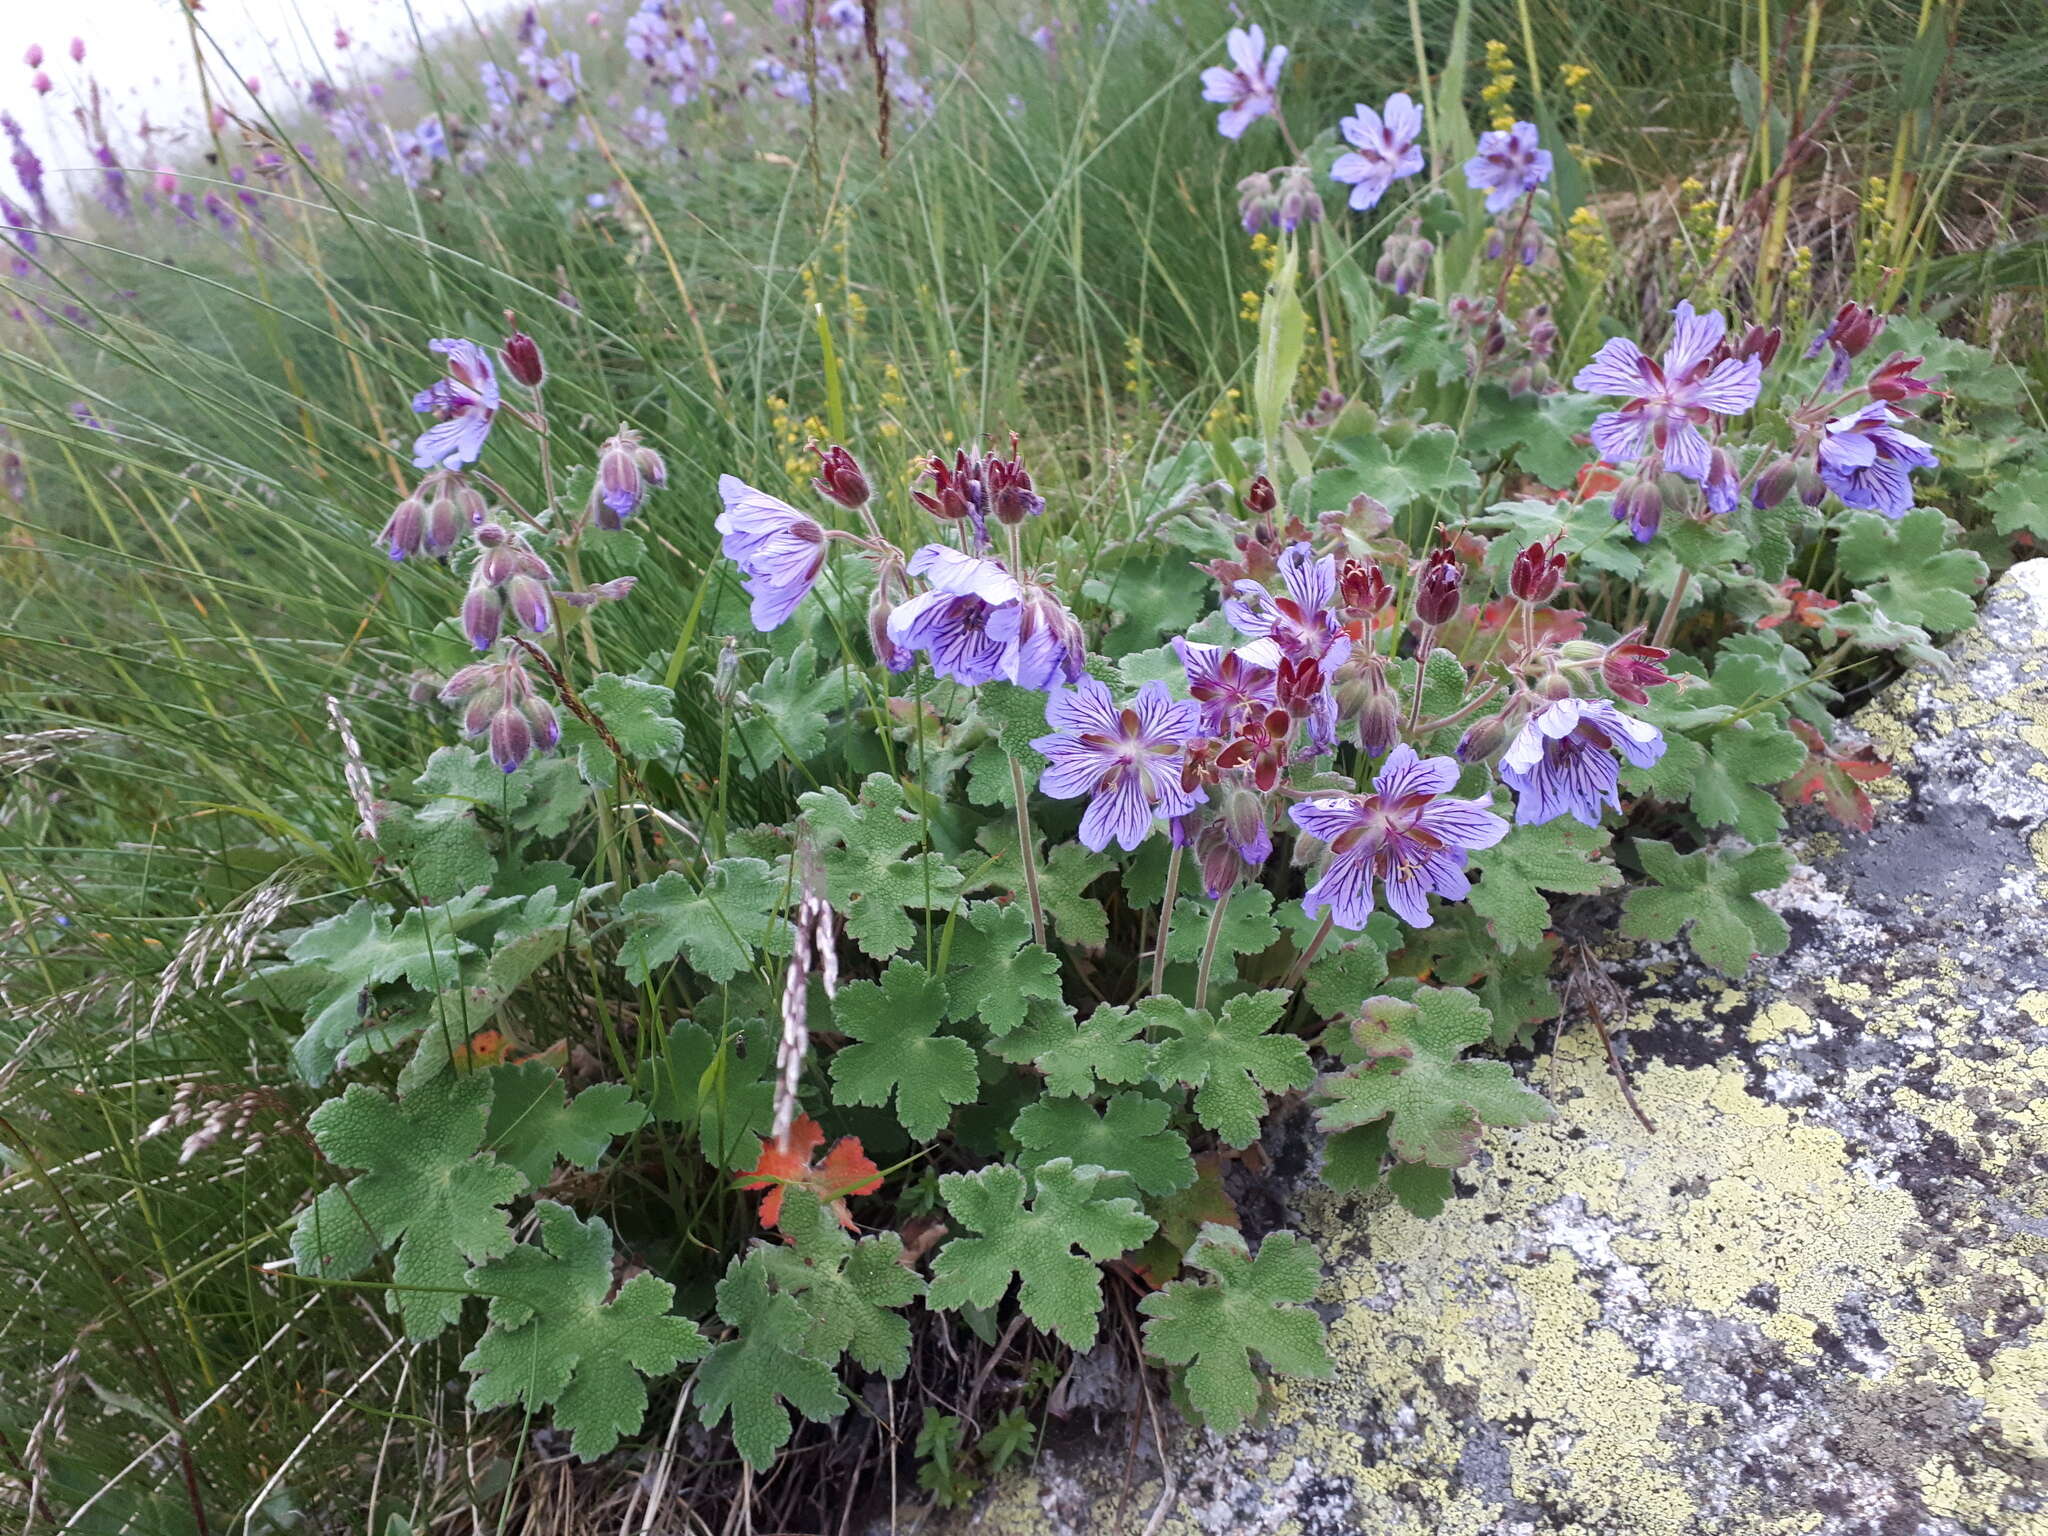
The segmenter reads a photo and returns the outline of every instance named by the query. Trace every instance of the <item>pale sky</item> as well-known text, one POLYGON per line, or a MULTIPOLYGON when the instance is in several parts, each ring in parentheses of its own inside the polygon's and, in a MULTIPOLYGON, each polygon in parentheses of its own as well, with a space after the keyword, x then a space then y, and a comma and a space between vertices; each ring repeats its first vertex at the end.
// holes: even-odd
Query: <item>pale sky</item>
MULTIPOLYGON (((20 121, 51 173, 84 163, 83 148, 71 112, 86 99, 88 77, 98 79, 117 149, 140 158, 136 131, 144 115, 165 133, 161 158, 175 160, 190 152, 199 115, 193 49, 184 0, 82 0, 60 6, 37 0, 0 0, 0 107, 20 121), (54 88, 45 98, 34 92, 24 53, 40 43, 54 88), (74 35, 87 45, 83 64, 73 64, 68 51, 74 35)), ((506 0, 204 0, 197 17, 228 57, 208 46, 205 56, 210 76, 237 111, 252 105, 239 81, 253 75, 279 115, 302 101, 304 81, 320 72, 323 57, 338 80, 376 61, 387 63, 412 57, 414 20, 424 36, 470 15, 493 15, 506 8, 506 0), (351 39, 349 56, 334 51, 336 26, 345 26, 351 39)), ((0 180, 18 196, 4 168, 4 146, 0 146, 0 180)))

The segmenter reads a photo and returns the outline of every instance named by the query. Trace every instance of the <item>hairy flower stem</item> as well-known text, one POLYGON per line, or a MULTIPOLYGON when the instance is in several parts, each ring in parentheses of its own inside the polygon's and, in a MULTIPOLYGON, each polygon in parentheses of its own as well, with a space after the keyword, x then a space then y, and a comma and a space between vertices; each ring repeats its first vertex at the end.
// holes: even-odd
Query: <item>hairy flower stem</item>
POLYGON ((1410 735, 1414 733, 1421 719, 1427 660, 1435 648, 1434 638, 1436 631, 1434 626, 1426 625, 1422 629, 1416 654, 1417 670, 1414 690, 1407 725, 1410 735))
POLYGON ((1654 633, 1651 643, 1656 647, 1668 649, 1668 642, 1675 626, 1682 602, 1688 590, 1691 572, 1686 568, 1681 566, 1672 592, 1654 633))
POLYGON ((1523 197, 1520 215, 1512 237, 1502 252, 1502 273, 1495 297, 1494 312, 1504 325, 1506 319, 1505 300, 1515 268, 1522 238, 1532 212, 1535 193, 1533 188, 1523 197))
POLYGON ((1040 889, 1033 831, 1028 810, 1028 791, 1021 762, 1012 756, 1010 766, 1015 801, 1020 859, 1024 874, 1027 897, 1031 912, 1034 943, 1043 949, 1048 944, 1040 889))
POLYGON ((1199 964, 1193 1005, 1198 1009, 1205 1008, 1214 960, 1220 942, 1223 923, 1227 915, 1229 895, 1227 891, 1215 901, 1209 921, 1199 964))
POLYGON ((1163 992, 1165 971, 1167 963, 1167 944, 1170 931, 1172 912, 1178 890, 1184 849, 1177 842, 1170 849, 1157 933, 1148 995, 1159 995, 1163 992))
POLYGON ((1326 911, 1321 922, 1308 944, 1294 963, 1283 982, 1283 990, 1293 992, 1302 985, 1309 967, 1332 931, 1334 924, 1334 913, 1326 911))

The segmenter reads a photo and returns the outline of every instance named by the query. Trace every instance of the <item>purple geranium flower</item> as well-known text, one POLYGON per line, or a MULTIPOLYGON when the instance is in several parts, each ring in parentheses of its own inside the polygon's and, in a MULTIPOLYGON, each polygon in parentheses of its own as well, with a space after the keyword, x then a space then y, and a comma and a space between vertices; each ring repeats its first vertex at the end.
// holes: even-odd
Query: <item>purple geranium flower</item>
POLYGON ((1036 582, 1020 583, 1021 599, 1017 633, 1005 659, 1004 674, 1016 686, 1046 692, 1062 683, 1077 683, 1085 674, 1086 644, 1080 623, 1049 588, 1036 582))
POLYGON ((1224 599, 1222 607, 1228 621, 1253 642, 1241 649, 1245 659, 1263 667, 1277 667, 1280 660, 1319 660, 1325 673, 1333 672, 1349 654, 1351 642, 1333 610, 1337 584, 1334 555, 1316 556, 1311 545, 1299 541, 1280 554, 1278 564, 1287 595, 1276 599, 1260 582, 1243 578, 1234 584, 1235 596, 1224 599))
POLYGON ((744 586, 752 597, 751 622, 760 631, 771 631, 785 621, 813 586, 823 568, 829 546, 826 530, 808 515, 728 474, 720 476, 719 488, 725 509, 714 523, 723 540, 723 553, 740 567, 745 576, 744 586))
POLYGON ((1290 816, 1303 831, 1329 844, 1332 855, 1320 878, 1303 899, 1304 912, 1312 915, 1327 908, 1334 923, 1348 930, 1363 930, 1374 909, 1373 882, 1382 881, 1388 906, 1413 927, 1429 926, 1428 894, 1459 900, 1469 894, 1470 884, 1463 871, 1468 850, 1491 847, 1508 834, 1508 823, 1489 809, 1487 800, 1447 797, 1460 773, 1453 757, 1421 758, 1404 743, 1393 748, 1373 782, 1373 794, 1320 797, 1291 808, 1290 816))
POLYGON ((896 607, 887 620, 887 638, 899 645, 928 653, 935 673, 972 686, 1007 676, 1023 621, 1022 589, 1002 564, 936 544, 923 546, 909 560, 908 571, 926 578, 931 588, 896 607))
POLYGON ((1289 54, 1286 46, 1276 45, 1268 53, 1262 27, 1256 24, 1248 28, 1232 28, 1226 42, 1233 67, 1213 66, 1203 71, 1204 101, 1226 106, 1217 121, 1218 131, 1228 139, 1237 140, 1253 121, 1274 112, 1281 71, 1289 54))
POLYGON ((1424 129, 1423 113, 1405 92, 1389 96, 1381 113, 1360 102, 1354 115, 1340 120, 1340 131, 1356 151, 1341 154, 1330 169, 1333 180, 1353 185, 1348 206, 1357 211, 1375 208, 1393 181, 1415 175, 1424 169, 1424 157, 1416 143, 1424 129))
POLYGON ((1591 828, 1599 826, 1605 806, 1619 810, 1617 750, 1637 767, 1649 768, 1661 759, 1667 747, 1656 727, 1631 718, 1607 700, 1567 697, 1548 704, 1529 719, 1501 758, 1499 777, 1517 793, 1517 824, 1542 824, 1568 814, 1591 828))
POLYGON ((1761 362, 1758 357, 1712 359, 1727 329, 1726 317, 1718 311, 1697 315, 1688 301, 1681 301, 1673 311, 1675 324, 1660 367, 1631 340, 1611 337, 1574 379, 1574 387, 1591 393, 1626 396, 1628 403, 1595 419, 1591 429, 1592 442, 1604 460, 1618 464, 1637 459, 1649 448, 1659 453, 1666 470, 1705 484, 1712 468, 1712 451, 1698 428, 1713 418, 1740 414, 1752 408, 1760 390, 1761 362))
POLYGON ((1183 749, 1200 731, 1199 706, 1190 701, 1174 701, 1161 681, 1145 682, 1130 705, 1118 708, 1107 685, 1087 677, 1075 688, 1054 690, 1047 700, 1047 720, 1057 733, 1032 740, 1031 746, 1050 760, 1039 781, 1042 792, 1061 800, 1087 796, 1090 802, 1079 828, 1080 841, 1099 853, 1113 840, 1126 850, 1135 849, 1150 832, 1155 818, 1183 816, 1206 797, 1199 789, 1191 792, 1182 786, 1183 749))
POLYGON ((1854 413, 1828 422, 1817 453, 1820 478, 1849 507, 1871 509, 1891 518, 1902 517, 1915 504, 1908 470, 1913 467, 1937 468, 1938 460, 1924 441, 1894 426, 1891 410, 1883 401, 1873 401, 1854 413))
POLYGON ((447 375, 414 397, 411 408, 417 413, 436 416, 436 423, 418 437, 414 446, 414 467, 458 469, 478 459, 501 400, 493 366, 485 348, 464 338, 442 338, 429 342, 429 350, 447 357, 447 375))
POLYGON ((1247 659, 1241 652, 1176 636, 1170 642, 1184 668, 1192 698, 1202 707, 1203 732, 1218 739, 1236 737, 1241 719, 1252 714, 1263 716, 1277 706, 1275 669, 1247 659))
POLYGON ((1551 153, 1540 146, 1537 126, 1525 121, 1517 121, 1509 130, 1490 130, 1479 138, 1476 155, 1465 163, 1464 170, 1471 189, 1487 191, 1485 206, 1488 213, 1498 215, 1549 179, 1553 165, 1551 153))

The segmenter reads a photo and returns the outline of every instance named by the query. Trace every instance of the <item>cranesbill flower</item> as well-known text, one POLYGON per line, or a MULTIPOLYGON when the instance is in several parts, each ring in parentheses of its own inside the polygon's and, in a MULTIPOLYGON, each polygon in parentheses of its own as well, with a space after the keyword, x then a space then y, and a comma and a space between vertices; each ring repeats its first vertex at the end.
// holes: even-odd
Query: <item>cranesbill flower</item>
POLYGON ((1818 449, 1818 470, 1822 481, 1849 507, 1874 510, 1889 518, 1900 518, 1915 505, 1909 474, 1911 467, 1936 468, 1939 460, 1924 441, 1894 426, 1891 410, 1883 401, 1874 401, 1852 414, 1827 422, 1818 449))
POLYGON ((1126 850, 1135 849, 1148 835, 1156 818, 1183 816, 1205 797, 1202 792, 1182 788, 1185 745, 1200 733, 1199 707, 1191 701, 1174 701, 1162 682, 1144 683, 1130 706, 1118 707, 1107 685, 1087 677, 1074 689, 1053 691, 1047 701, 1047 719, 1057 733, 1034 739, 1030 745, 1050 760, 1039 781, 1042 792, 1061 800, 1087 796, 1090 802, 1079 828, 1080 841, 1099 853, 1113 840, 1126 850))
POLYGON ((1464 169, 1470 188, 1487 191, 1485 206, 1488 213, 1497 215, 1509 209, 1519 197, 1531 192, 1548 180, 1552 170, 1552 153, 1540 147, 1538 127, 1525 121, 1518 121, 1508 130, 1491 130, 1480 136, 1476 154, 1465 163, 1464 169))
POLYGON ((1373 794, 1320 797, 1292 807, 1289 814, 1302 831, 1329 844, 1331 859, 1302 901, 1309 916, 1327 909, 1334 924, 1349 930, 1363 930, 1374 909, 1374 882, 1382 883, 1388 907, 1412 926, 1425 927, 1432 923, 1426 898, 1433 893, 1454 901, 1468 896, 1471 886, 1463 870, 1468 850, 1491 847, 1508 834, 1508 823, 1489 809, 1487 800, 1449 797, 1461 769, 1450 757, 1421 758, 1404 743, 1394 748, 1373 781, 1373 794))
POLYGON ((1015 686, 1046 692, 1060 684, 1078 682, 1085 674, 1086 644, 1081 624, 1049 587, 1030 581, 1020 583, 1021 597, 1017 634, 1005 659, 1004 674, 1015 686))
POLYGON ((1202 707, 1202 724, 1205 734, 1226 739, 1236 735, 1241 721, 1252 715, 1263 716, 1277 705, 1274 668, 1259 665, 1231 649, 1175 636, 1169 641, 1183 665, 1192 698, 1202 707))
POLYGON ((1274 112, 1281 72, 1288 56, 1288 48, 1277 44, 1268 52, 1262 27, 1256 24, 1248 28, 1233 28, 1226 38, 1231 67, 1213 66, 1203 71, 1204 100, 1226 107, 1217 120, 1218 132, 1228 139, 1237 140, 1254 120, 1274 112))
POLYGON ((771 631, 786 620, 814 585, 823 568, 829 547, 825 529, 807 514, 727 473, 720 476, 719 489, 725 509, 715 521, 725 556, 739 566, 745 577, 743 584, 752 599, 750 618, 757 631, 771 631))
POLYGON ((461 338, 442 338, 429 342, 429 350, 447 357, 447 375, 416 395, 411 406, 416 413, 435 416, 436 422, 414 442, 414 467, 458 469, 478 459, 500 404, 500 391, 488 352, 476 342, 461 338))
POLYGON ((1221 606, 1230 623, 1253 642, 1242 648, 1245 658, 1261 666, 1276 667, 1282 658, 1322 660, 1325 671, 1333 671, 1349 654, 1351 643, 1332 607, 1338 588, 1334 555, 1316 556, 1310 544, 1298 541, 1281 554, 1277 563, 1288 595, 1276 598, 1259 582, 1245 578, 1234 583, 1235 596, 1226 598, 1221 606))
POLYGON ((1599 826, 1604 807, 1619 810, 1617 750, 1637 767, 1649 768, 1661 759, 1667 747, 1657 727, 1632 719, 1607 700, 1569 697, 1553 701, 1530 717, 1502 757, 1499 769, 1501 779, 1517 793, 1516 823, 1542 824, 1568 814, 1591 828, 1599 826))
POLYGON ((928 653, 936 674, 971 686, 1006 677, 1022 624, 1022 591, 1014 577, 997 561, 973 557, 941 545, 925 545, 910 558, 908 572, 925 577, 931 588, 894 608, 885 625, 889 639, 899 646, 928 653))
POLYGON ((1406 93, 1397 92, 1388 98, 1381 113, 1360 102, 1353 116, 1342 118, 1338 127, 1355 151, 1340 155, 1331 168, 1332 180, 1353 186, 1348 205, 1356 211, 1375 208, 1393 181, 1415 175, 1424 169, 1424 157, 1417 143, 1424 129, 1423 113, 1406 93))
POLYGON ((1593 443, 1603 459, 1618 464, 1636 459, 1652 448, 1660 454, 1665 469, 1704 484, 1712 467, 1711 450, 1698 428, 1714 418, 1741 414, 1753 407, 1760 388, 1761 362, 1754 356, 1713 361, 1713 355, 1727 329, 1726 317, 1718 311, 1697 315, 1688 301, 1682 301, 1675 307, 1673 334, 1659 365, 1627 337, 1610 338, 1574 379, 1574 387, 1587 392, 1628 397, 1625 406, 1597 417, 1590 430, 1593 443))

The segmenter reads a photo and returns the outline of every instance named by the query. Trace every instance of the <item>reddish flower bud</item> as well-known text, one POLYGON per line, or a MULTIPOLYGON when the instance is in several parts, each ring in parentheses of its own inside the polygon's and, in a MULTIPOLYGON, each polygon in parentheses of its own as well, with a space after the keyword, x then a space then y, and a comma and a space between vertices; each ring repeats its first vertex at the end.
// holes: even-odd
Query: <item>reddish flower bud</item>
POLYGON ((1255 516, 1262 517, 1276 510, 1278 503, 1277 494, 1270 480, 1263 473, 1253 477, 1242 498, 1244 507, 1255 516))
POLYGON ((1011 457, 1006 460, 990 456, 984 461, 983 478, 989 511, 1003 524, 1013 526, 1043 512, 1045 503, 1036 493, 1031 475, 1021 462, 1019 455, 1019 435, 1013 432, 1011 436, 1011 457))
POLYGON ((1511 567, 1509 584, 1511 593, 1525 603, 1538 604, 1548 601, 1560 588, 1566 567, 1566 557, 1557 551, 1558 538, 1554 537, 1546 543, 1533 543, 1517 553, 1511 567))
POLYGON ((848 450, 838 444, 824 450, 814 443, 810 446, 819 458, 819 474, 811 480, 811 487, 820 495, 850 510, 858 511, 870 499, 870 487, 860 466, 848 450))
POLYGON ((1850 302, 1840 306, 1823 337, 1852 359, 1864 352, 1882 331, 1886 323, 1885 317, 1870 307, 1850 302))
POLYGON ((1769 368, 1782 344, 1783 334, 1779 327, 1765 328, 1753 322, 1730 351, 1730 357, 1739 360, 1756 357, 1762 367, 1769 368))
POLYGON ((867 613, 868 632, 874 654, 891 673, 901 673, 910 670, 915 661, 915 653, 897 642, 889 633, 888 624, 896 606, 895 596, 902 588, 901 562, 892 555, 881 563, 867 613))
POLYGON ((535 634, 546 634, 551 618, 551 604, 547 588, 542 582, 529 575, 521 574, 513 577, 505 586, 504 597, 507 607, 521 626, 535 634))
POLYGON ((1399 740, 1400 720, 1400 704, 1386 684, 1384 674, 1376 660, 1369 670, 1369 691, 1358 718, 1360 746, 1370 757, 1381 757, 1399 740))
POLYGON ((1415 616, 1426 626, 1437 627, 1450 621, 1458 612, 1463 573, 1452 550, 1446 545, 1440 545, 1429 554, 1418 583, 1415 598, 1415 616))
POLYGON ((517 382, 530 388, 538 388, 545 379, 545 368, 541 352, 533 338, 523 332, 515 331, 502 342, 500 359, 505 369, 517 382))
POLYGON ((477 543, 487 550, 500 548, 506 544, 509 537, 507 530, 501 525, 493 522, 486 522, 476 526, 473 535, 477 543))
POLYGON ((1669 651, 1637 642, 1642 630, 1638 627, 1608 649, 1601 662, 1601 678, 1616 698, 1637 705, 1648 703, 1647 688, 1662 685, 1673 680, 1661 665, 1668 657, 1669 651))
POLYGON ((1340 596, 1345 607, 1354 617, 1367 618, 1383 609, 1393 600, 1393 589, 1375 562, 1346 559, 1340 574, 1340 596))
POLYGON ((1909 357, 1901 352, 1895 352, 1880 365, 1871 377, 1867 387, 1871 398, 1889 403, 1932 392, 1933 386, 1914 375, 1924 360, 1920 356, 1909 357))
POLYGON ((38 69, 42 65, 45 55, 42 46, 38 43, 34 43, 29 46, 24 55, 24 64, 31 69, 38 69))
POLYGON ((1304 719, 1309 716, 1322 691, 1323 680, 1321 668, 1317 660, 1310 658, 1297 659, 1281 658, 1276 675, 1276 696, 1280 704, 1293 719, 1304 719))

